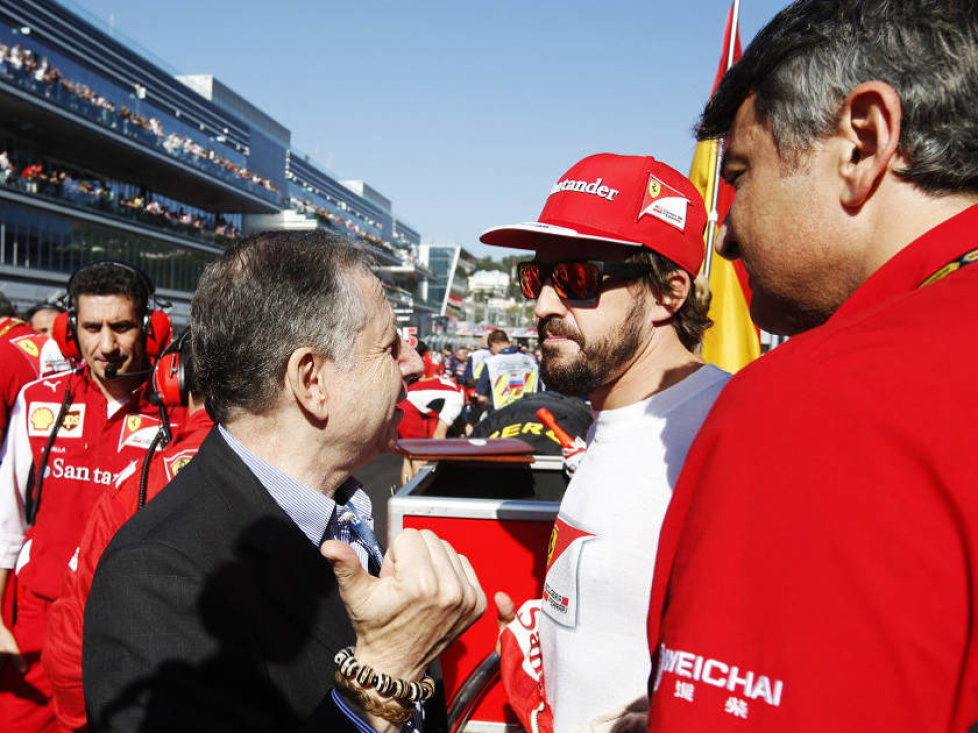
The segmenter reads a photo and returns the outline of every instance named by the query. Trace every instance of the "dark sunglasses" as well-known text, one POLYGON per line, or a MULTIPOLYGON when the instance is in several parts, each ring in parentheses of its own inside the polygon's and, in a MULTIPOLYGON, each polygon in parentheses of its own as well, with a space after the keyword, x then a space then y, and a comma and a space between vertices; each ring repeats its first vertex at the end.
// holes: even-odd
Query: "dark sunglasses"
POLYGON ((563 262, 549 263, 534 261, 518 263, 517 272, 522 294, 528 299, 537 299, 547 281, 551 279, 556 293, 562 300, 587 301, 596 299, 601 291, 604 275, 627 280, 635 279, 644 275, 651 271, 651 266, 643 263, 615 263, 591 260, 572 260, 563 262))

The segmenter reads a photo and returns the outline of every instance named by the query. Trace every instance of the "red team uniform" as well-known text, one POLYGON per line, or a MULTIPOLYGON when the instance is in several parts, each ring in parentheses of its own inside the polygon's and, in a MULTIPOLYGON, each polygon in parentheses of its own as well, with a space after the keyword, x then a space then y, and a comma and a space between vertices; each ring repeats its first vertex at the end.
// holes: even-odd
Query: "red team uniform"
POLYGON ((36 332, 26 323, 13 317, 0 319, 0 434, 7 429, 10 413, 20 390, 28 383, 43 375, 52 373, 60 368, 63 358, 54 341, 47 336, 36 332))
POLYGON ((11 630, 29 668, 23 676, 8 662, 0 671, 0 720, 15 722, 14 730, 34 731, 57 730, 50 702, 51 691, 39 661, 48 608, 60 593, 65 571, 74 558, 85 522, 96 500, 106 488, 117 485, 136 472, 160 424, 155 408, 146 400, 146 386, 139 388, 109 414, 109 403, 85 368, 38 380, 25 387, 16 400, 0 464, 0 567, 16 569, 7 586, 13 584, 14 608, 5 608, 4 622, 11 630), (25 506, 29 479, 35 474, 68 388, 73 396, 49 455, 34 526, 29 526, 25 506))
MULTIPOLYGON (((84 728, 87 723, 82 685, 82 635, 84 608, 98 561, 118 529, 137 511, 142 467, 130 476, 117 489, 104 492, 94 506, 81 539, 76 562, 71 564, 65 574, 61 595, 50 607, 42 657, 42 662, 53 692, 55 714, 64 727, 75 730, 84 728)), ((173 439, 162 451, 155 453, 151 460, 146 487, 146 501, 152 499, 194 456, 213 424, 205 411, 201 409, 193 414, 182 429, 174 431, 173 439)))
POLYGON ((974 369, 978 355, 978 265, 978 205, 924 234, 876 271, 824 325, 796 337, 737 374, 721 394, 690 451, 664 523, 654 577, 648 631, 653 661, 650 731, 902 731, 973 730, 978 715, 978 490, 974 430, 978 406, 974 369), (951 272, 927 285, 932 274, 951 272))

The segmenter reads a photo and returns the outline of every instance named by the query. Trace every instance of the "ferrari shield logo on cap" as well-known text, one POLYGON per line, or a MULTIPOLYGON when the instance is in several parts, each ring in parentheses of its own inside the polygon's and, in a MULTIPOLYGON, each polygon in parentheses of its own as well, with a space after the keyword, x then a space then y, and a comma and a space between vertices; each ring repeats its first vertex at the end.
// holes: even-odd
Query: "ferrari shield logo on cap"
POLYGON ((664 183, 650 173, 638 219, 648 215, 652 216, 674 227, 680 231, 685 231, 689 200, 680 192, 664 183))

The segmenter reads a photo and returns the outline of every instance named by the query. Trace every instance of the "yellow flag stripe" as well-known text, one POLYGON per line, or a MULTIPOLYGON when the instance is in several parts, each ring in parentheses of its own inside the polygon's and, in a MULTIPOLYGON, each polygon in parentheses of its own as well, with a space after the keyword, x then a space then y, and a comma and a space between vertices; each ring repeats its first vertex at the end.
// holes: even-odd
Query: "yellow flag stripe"
MULTIPOLYGON (((737 371, 760 356, 760 345, 754 325, 750 318, 745 296, 733 264, 715 255, 711 262, 710 287, 713 296, 708 314, 714 324, 705 334, 702 347, 702 356, 706 361, 732 373, 737 371)), ((718 141, 701 141, 696 147, 690 173, 690 179, 700 192, 709 207, 712 200, 717 156, 719 149, 718 141)))

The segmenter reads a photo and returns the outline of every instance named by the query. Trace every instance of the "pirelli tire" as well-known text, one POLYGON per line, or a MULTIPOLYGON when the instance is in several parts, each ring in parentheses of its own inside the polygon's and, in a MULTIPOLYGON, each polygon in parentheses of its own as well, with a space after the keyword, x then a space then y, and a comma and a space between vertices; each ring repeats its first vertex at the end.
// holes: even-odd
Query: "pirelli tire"
POLYGON ((591 411, 582 400, 565 396, 554 392, 539 392, 528 395, 505 407, 491 413, 475 426, 471 438, 520 438, 534 446, 536 454, 549 455, 561 455, 561 445, 555 436, 536 416, 537 409, 547 408, 555 417, 559 426, 571 436, 585 438, 593 420, 591 411))

